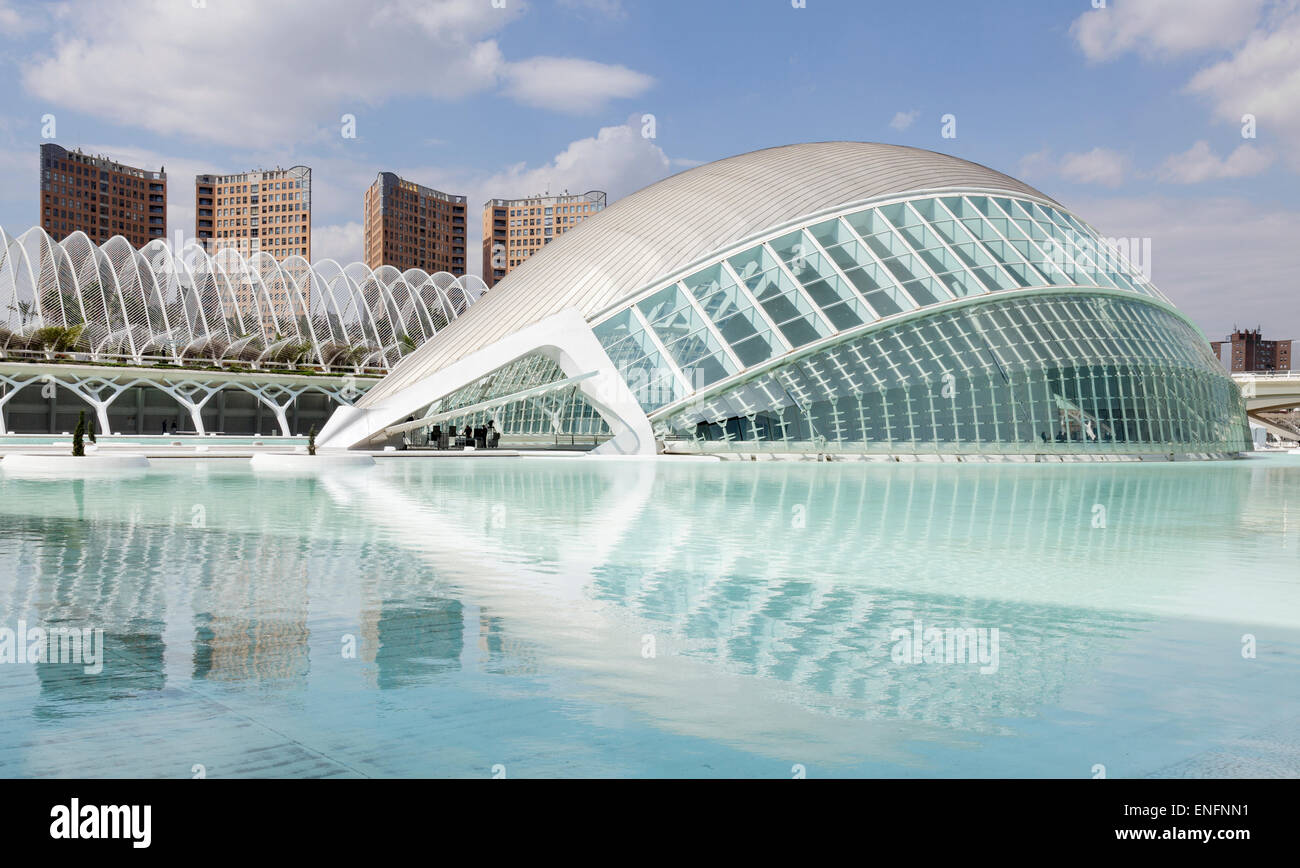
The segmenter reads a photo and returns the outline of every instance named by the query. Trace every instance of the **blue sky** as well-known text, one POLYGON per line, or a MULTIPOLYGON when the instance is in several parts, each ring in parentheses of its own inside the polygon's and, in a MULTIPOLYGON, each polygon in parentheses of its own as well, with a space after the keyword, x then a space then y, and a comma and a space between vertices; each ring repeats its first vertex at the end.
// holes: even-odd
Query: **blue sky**
POLYGON ((836 139, 895 142, 952 153, 1022 178, 1075 210, 1108 236, 1151 237, 1154 281, 1214 338, 1236 325, 1262 325, 1272 336, 1300 338, 1295 222, 1300 156, 1300 0, 1105 0, 971 0, 808 0, 802 9, 790 0, 134 0, 31 3, 0 0, 0 225, 14 234, 35 223, 42 116, 54 115, 57 142, 168 172, 170 229, 193 232, 193 174, 306 163, 314 168, 314 258, 359 259, 361 193, 380 169, 471 198, 471 251, 477 250, 477 211, 486 197, 601 188, 617 198, 676 171, 729 155, 791 142, 836 139), (342 115, 356 116, 356 138, 341 136, 342 115), (956 138, 940 135, 945 113, 956 117, 956 138), (1242 138, 1245 114, 1256 117, 1256 137, 1242 138), (654 115, 655 138, 642 137, 644 114, 654 115))

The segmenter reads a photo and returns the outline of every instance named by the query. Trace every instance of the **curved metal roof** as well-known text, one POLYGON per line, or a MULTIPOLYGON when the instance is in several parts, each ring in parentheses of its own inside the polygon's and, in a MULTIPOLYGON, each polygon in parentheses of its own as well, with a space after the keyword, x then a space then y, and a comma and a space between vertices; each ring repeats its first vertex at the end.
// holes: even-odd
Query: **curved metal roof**
POLYGON ((451 327, 408 356, 362 403, 370 403, 517 330, 568 307, 575 307, 590 318, 654 283, 717 252, 800 217, 860 201, 924 191, 963 189, 989 189, 1053 200, 1016 179, 976 163, 932 151, 880 143, 826 142, 792 145, 756 151, 699 166, 670 177, 623 198, 583 224, 558 237, 501 281, 451 327))
POLYGON ((39 226, 13 238, 0 227, 0 350, 44 350, 44 328, 74 328, 72 352, 88 354, 94 362, 127 360, 140 365, 146 357, 182 365, 237 360, 275 361, 290 355, 294 364, 386 368, 397 362, 412 344, 418 346, 446 326, 480 298, 486 287, 479 278, 383 266, 374 271, 359 261, 343 267, 330 259, 311 265, 298 255, 279 262, 263 251, 248 257, 231 248, 209 255, 197 240, 174 252, 165 240, 155 239, 137 251, 122 235, 97 246, 80 230, 57 242, 39 226))

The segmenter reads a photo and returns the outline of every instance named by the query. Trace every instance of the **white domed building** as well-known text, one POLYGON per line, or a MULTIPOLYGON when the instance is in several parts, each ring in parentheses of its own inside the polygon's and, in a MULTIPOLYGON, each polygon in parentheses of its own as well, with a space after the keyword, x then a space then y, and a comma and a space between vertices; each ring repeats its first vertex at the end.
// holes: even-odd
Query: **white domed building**
POLYGON ((709 452, 730 455, 1191 455, 1227 455, 1250 449, 1242 396, 1212 354, 1205 336, 1132 264, 1068 208, 1014 178, 953 156, 893 145, 831 141, 767 149, 692 168, 628 196, 544 248, 401 362, 354 406, 338 409, 319 439, 324 446, 374 448, 415 432, 495 424, 507 446, 513 438, 595 439, 601 453, 709 452))

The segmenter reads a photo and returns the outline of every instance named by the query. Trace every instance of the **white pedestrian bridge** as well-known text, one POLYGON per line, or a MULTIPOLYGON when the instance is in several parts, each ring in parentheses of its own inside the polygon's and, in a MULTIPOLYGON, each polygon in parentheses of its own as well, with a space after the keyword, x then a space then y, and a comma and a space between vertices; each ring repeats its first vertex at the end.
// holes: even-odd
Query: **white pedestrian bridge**
POLYGON ((1262 417, 1263 413, 1280 412, 1300 407, 1300 371, 1286 371, 1271 373, 1235 373, 1233 378, 1241 388, 1249 418, 1276 436, 1291 440, 1297 439, 1297 431, 1280 427, 1273 421, 1262 417))

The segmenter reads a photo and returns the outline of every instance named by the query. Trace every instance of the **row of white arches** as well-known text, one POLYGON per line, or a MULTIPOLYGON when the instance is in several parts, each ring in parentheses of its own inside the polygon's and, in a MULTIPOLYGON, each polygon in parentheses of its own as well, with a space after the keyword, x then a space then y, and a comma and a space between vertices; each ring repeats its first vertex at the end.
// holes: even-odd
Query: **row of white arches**
POLYGON ((88 355, 91 361, 167 362, 183 365, 205 365, 236 360, 325 368, 389 369, 404 355, 439 332, 477 300, 487 288, 480 278, 382 266, 375 270, 357 261, 343 267, 330 258, 313 264, 298 255, 279 261, 263 251, 247 257, 230 248, 210 254, 195 240, 176 252, 166 240, 157 239, 137 250, 120 235, 98 247, 77 230, 58 243, 39 226, 17 236, 0 233, 0 350, 49 350, 56 342, 59 350, 88 355))

